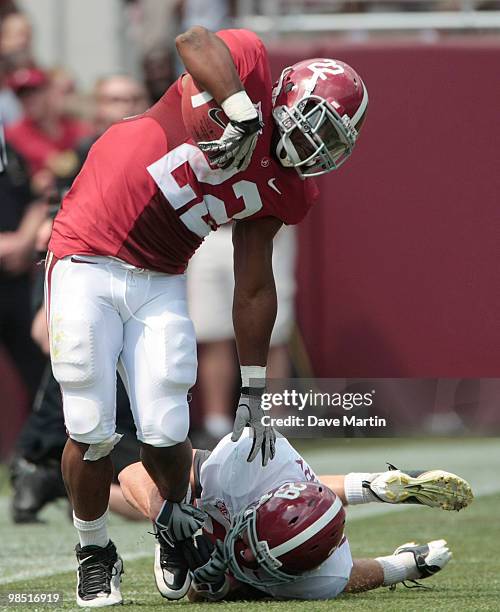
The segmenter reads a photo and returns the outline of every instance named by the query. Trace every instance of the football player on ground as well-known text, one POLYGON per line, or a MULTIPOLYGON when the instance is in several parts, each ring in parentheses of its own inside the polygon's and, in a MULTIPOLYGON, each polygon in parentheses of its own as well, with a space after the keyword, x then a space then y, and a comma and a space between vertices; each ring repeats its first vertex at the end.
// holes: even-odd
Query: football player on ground
POLYGON ((318 195, 311 178, 338 168, 352 153, 368 104, 367 90, 358 74, 343 62, 322 58, 307 60, 285 69, 273 91, 266 48, 256 35, 246 30, 226 30, 215 34, 196 26, 177 38, 177 47, 188 74, 180 78, 148 112, 113 125, 93 146, 54 223, 46 268, 46 297, 53 372, 62 389, 68 441, 62 459, 63 476, 74 511, 74 523, 79 535, 77 603, 90 608, 121 603, 120 580, 123 565, 107 532, 107 509, 112 470, 109 454, 121 438, 115 431, 115 392, 117 368, 127 389, 139 440, 142 444, 141 461, 164 499, 157 520, 172 544, 192 536, 206 517, 186 501, 192 450, 188 437, 189 417, 187 394, 196 377, 196 340, 187 311, 185 270, 190 257, 209 232, 233 219, 235 283, 233 317, 241 369, 242 389, 232 440, 237 440, 248 423, 254 438, 247 458, 250 462, 261 453, 263 466, 274 456, 274 430, 261 424, 260 395, 265 384, 267 354, 277 307, 271 259, 273 238, 282 224, 296 224, 302 220, 318 195), (211 100, 223 110, 206 116, 227 122, 216 138, 194 143, 185 127, 194 112, 211 100))
MULTIPOLYGON (((452 556, 443 539, 420 545, 413 542, 401 545, 393 554, 372 559, 352 559, 347 539, 344 534, 345 506, 375 502, 397 504, 413 503, 450 510, 461 510, 473 500, 469 484, 458 476, 442 470, 404 472, 392 467, 384 473, 351 473, 344 476, 316 476, 308 464, 283 436, 276 439, 276 458, 265 467, 245 461, 252 443, 247 430, 235 445, 229 435, 221 440, 213 452, 194 450, 190 492, 198 505, 208 516, 201 536, 196 536, 197 547, 189 540, 173 549, 158 531, 154 566, 156 583, 161 594, 170 600, 180 599, 190 590, 191 600, 272 596, 283 599, 330 599, 344 592, 356 592, 429 577, 442 569, 452 556), (193 579, 188 567, 195 568, 193 579)), ((122 470, 119 479, 125 499, 148 518, 153 519, 162 500, 157 488, 140 463, 134 463, 122 470)))

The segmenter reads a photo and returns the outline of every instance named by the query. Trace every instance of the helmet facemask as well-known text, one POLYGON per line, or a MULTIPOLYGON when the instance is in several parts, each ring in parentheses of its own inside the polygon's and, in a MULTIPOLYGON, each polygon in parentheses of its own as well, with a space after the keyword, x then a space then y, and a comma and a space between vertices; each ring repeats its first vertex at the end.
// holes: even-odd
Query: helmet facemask
POLYGON ((338 168, 346 161, 353 151, 358 132, 347 115, 341 117, 329 102, 323 98, 310 94, 291 107, 283 106, 278 107, 273 110, 273 115, 277 123, 281 136, 276 149, 277 156, 284 167, 295 167, 301 178, 319 176, 338 168))
POLYGON ((296 574, 287 573, 280 569, 282 563, 272 555, 267 542, 259 540, 257 532, 257 509, 254 507, 243 511, 236 515, 234 522, 227 534, 224 543, 225 556, 229 564, 229 569, 237 580, 251 585, 257 588, 274 586, 290 582, 297 578, 296 574), (258 574, 253 570, 242 567, 241 562, 238 558, 237 544, 243 539, 247 544, 258 566, 258 574))

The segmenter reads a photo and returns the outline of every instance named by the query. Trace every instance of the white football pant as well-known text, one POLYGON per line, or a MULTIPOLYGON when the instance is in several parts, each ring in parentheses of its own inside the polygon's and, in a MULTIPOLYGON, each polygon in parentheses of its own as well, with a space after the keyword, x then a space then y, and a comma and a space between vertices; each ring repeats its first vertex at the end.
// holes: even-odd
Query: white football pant
POLYGON ((187 312, 185 275, 171 275, 139 269, 113 258, 84 255, 76 255, 57 260, 49 252, 46 279, 46 299, 53 373, 62 388, 65 423, 71 439, 88 444, 102 444, 115 438, 116 373, 118 369, 128 393, 139 440, 156 447, 168 447, 184 441, 190 428, 187 395, 196 378, 196 342, 193 326, 187 312))

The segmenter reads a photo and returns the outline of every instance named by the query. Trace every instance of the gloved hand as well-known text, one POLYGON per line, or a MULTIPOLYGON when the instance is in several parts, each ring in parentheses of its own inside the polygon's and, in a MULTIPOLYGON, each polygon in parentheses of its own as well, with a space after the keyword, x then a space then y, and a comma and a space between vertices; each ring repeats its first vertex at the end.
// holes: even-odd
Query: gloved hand
POLYGON ((202 152, 206 154, 211 165, 221 168, 226 169, 236 168, 241 171, 244 171, 250 163, 252 155, 256 145, 259 132, 264 126, 257 115, 254 119, 243 121, 230 120, 219 140, 199 142, 198 146, 202 152))
POLYGON ((194 579, 192 581, 191 586, 192 588, 201 600, 219 601, 227 595, 230 589, 230 583, 227 577, 225 575, 216 583, 201 583, 194 579))
POLYGON ((205 583, 215 585, 220 583, 226 572, 228 565, 227 561, 225 559, 223 542, 221 540, 217 540, 209 559, 206 563, 193 572, 193 576, 196 582, 203 585, 205 583))
POLYGON ((258 113, 253 103, 245 91, 241 90, 230 96, 221 104, 223 110, 229 121, 220 139, 212 141, 199 142, 198 146, 202 152, 206 154, 211 165, 225 169, 236 168, 241 171, 245 170, 250 163, 252 155, 256 145, 258 136, 263 126, 258 113))
POLYGON ((182 542, 182 552, 190 570, 193 572, 208 562, 214 549, 214 545, 208 537, 202 534, 199 534, 182 542))
POLYGON ((157 533, 167 541, 171 546, 176 542, 185 540, 192 537, 203 525, 207 515, 200 510, 189 504, 184 503, 172 502, 165 500, 155 522, 157 533))
POLYGON ((272 426, 263 426, 262 419, 264 412, 261 407, 261 399, 264 389, 260 388, 242 387, 241 394, 235 418, 231 440, 235 443, 240 437, 246 425, 251 426, 253 437, 253 443, 247 461, 252 462, 256 457, 261 449, 262 452, 262 465, 266 466, 270 459, 272 460, 275 455, 275 448, 276 434, 272 426))

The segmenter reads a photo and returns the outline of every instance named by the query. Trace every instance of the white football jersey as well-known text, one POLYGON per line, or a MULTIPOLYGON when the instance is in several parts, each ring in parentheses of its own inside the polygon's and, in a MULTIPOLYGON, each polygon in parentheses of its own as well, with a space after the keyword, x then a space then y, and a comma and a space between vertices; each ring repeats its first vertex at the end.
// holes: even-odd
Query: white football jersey
MULTIPOLYGON (((263 468, 259 457, 250 464, 247 459, 252 443, 249 428, 246 428, 239 442, 233 443, 229 434, 224 437, 201 467, 201 479, 202 493, 199 505, 210 517, 205 526, 207 532, 213 532, 213 521, 219 523, 227 530, 235 515, 268 492, 287 482, 304 480, 317 481, 317 477, 304 459, 290 444, 286 438, 278 435, 276 442, 276 457, 263 468)), ((334 598, 343 591, 348 581, 352 566, 352 559, 347 539, 318 569, 303 574, 292 583, 271 587, 261 589, 276 598, 323 599, 334 598)))

